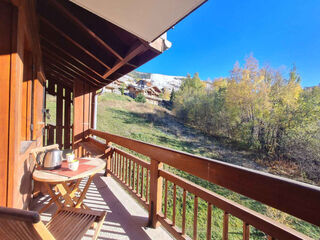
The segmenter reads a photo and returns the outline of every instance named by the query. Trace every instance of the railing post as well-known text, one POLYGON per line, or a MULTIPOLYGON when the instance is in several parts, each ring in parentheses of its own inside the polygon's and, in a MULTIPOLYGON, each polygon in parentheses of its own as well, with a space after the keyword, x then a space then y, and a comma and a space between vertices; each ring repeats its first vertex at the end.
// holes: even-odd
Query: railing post
POLYGON ((159 173, 159 169, 162 169, 163 165, 163 163, 153 159, 151 159, 150 172, 150 196, 149 215, 149 219, 148 226, 151 227, 155 228, 159 226, 160 224, 157 218, 157 214, 161 212, 162 200, 162 177, 160 177, 159 173))
POLYGON ((111 171, 111 160, 114 150, 112 147, 112 143, 108 141, 107 146, 105 153, 107 157, 106 159, 106 163, 105 176, 107 176, 107 177, 111 175, 110 173, 111 171))

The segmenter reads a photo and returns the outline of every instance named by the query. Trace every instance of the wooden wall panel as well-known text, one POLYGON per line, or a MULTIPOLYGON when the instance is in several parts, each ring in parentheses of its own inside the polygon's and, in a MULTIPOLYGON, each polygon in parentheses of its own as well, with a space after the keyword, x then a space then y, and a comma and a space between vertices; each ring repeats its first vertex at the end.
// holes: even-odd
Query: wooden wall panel
MULTIPOLYGON (((28 81, 28 90, 27 95, 28 93, 27 104, 27 119, 26 123, 27 125, 26 134, 27 140, 32 140, 33 131, 31 129, 33 109, 32 105, 33 103, 33 76, 31 73, 30 79, 32 80, 28 81)), ((32 68, 31 69, 32 71, 32 68)))
POLYGON ((11 38, 13 14, 14 8, 9 4, 4 2, 0 2, 0 64, 0 80, 1 84, 0 107, 1 112, 0 117, 0 134, 1 132, 0 139, 0 194, 0 206, 6 206, 7 190, 7 178, 8 144, 8 134, 9 112, 9 101, 10 77, 11 51, 12 53, 11 44, 11 38))
MULTIPOLYGON (((28 107, 25 113, 27 117, 25 124, 33 118, 34 127, 33 136, 34 142, 29 146, 28 150, 33 147, 42 146, 43 112, 42 114, 43 102, 43 89, 44 76, 41 71, 40 52, 35 50, 41 48, 33 46, 38 35, 32 34, 32 38, 30 38, 30 33, 35 31, 35 27, 34 18, 30 19, 31 15, 35 13, 35 9, 30 7, 31 0, 20 1, 18 8, 8 5, 11 9, 11 18, 0 22, 8 26, 6 31, 1 31, 0 39, 3 36, 10 36, 11 45, 10 54, 10 78, 1 83, 5 86, 7 83, 10 90, 7 99, 9 102, 9 121, 2 127, 8 129, 8 135, 6 136, 8 149, 7 160, 7 187, 6 206, 18 208, 27 208, 29 202, 31 191, 31 166, 28 151, 22 150, 21 132, 22 106, 28 107), (27 75, 36 78, 31 85, 34 91, 34 110, 31 116, 31 98, 24 105, 23 102, 27 100, 21 96, 31 94, 31 87, 26 86, 27 91, 23 91, 24 70, 29 68, 27 65, 32 65, 33 59, 36 59, 35 64, 34 73, 32 67, 27 75), (26 49, 26 41, 29 37, 30 48, 26 49), (30 51, 30 58, 25 54, 26 50, 30 51)), ((31 136, 31 131, 28 132, 29 127, 25 127, 26 132, 25 137, 31 136)), ((0 12, 4 9, 1 1, 0 12)), ((0 72, 1 78, 6 76, 0 72)), ((10 12, 7 8, 4 11, 10 12)), ((0 19, 4 15, 0 14, 0 19)), ((1 199, 3 194, 0 194, 1 199)), ((1 186, 6 184, 0 184, 1 186)))
POLYGON ((84 104, 83 102, 84 110, 84 114, 83 119, 84 117, 83 130, 84 132, 89 130, 88 129, 90 128, 91 110, 91 95, 90 90, 91 90, 89 85, 88 84, 84 84, 84 90, 85 88, 84 97, 84 104))
POLYGON ((65 125, 64 132, 64 147, 65 149, 69 149, 71 147, 70 140, 70 130, 71 116, 71 91, 67 88, 66 87, 65 94, 65 107, 64 112, 65 110, 64 119, 64 127, 65 125))
POLYGON ((95 106, 96 108, 95 103, 96 92, 94 89, 91 93, 91 123, 90 128, 94 129, 95 128, 94 125, 95 120, 96 122, 95 115, 95 106))
POLYGON ((76 81, 74 85, 73 100, 74 106, 74 110, 73 133, 73 148, 75 152, 78 157, 82 156, 82 149, 78 145, 78 143, 85 139, 86 136, 88 135, 89 129, 92 123, 92 93, 93 89, 89 85, 85 83, 80 81, 76 81))
MULTIPOLYGON (((22 84, 22 94, 21 111, 21 135, 20 137, 21 141, 26 141, 27 139, 27 100, 26 102, 28 95, 28 82, 26 81, 25 80, 22 84)), ((25 69, 24 71, 24 76, 25 74, 25 69)))
POLYGON ((31 106, 32 106, 31 102, 32 86, 32 56, 30 52, 28 51, 24 51, 24 56, 23 60, 24 68, 22 88, 22 104, 21 108, 22 110, 21 115, 21 141, 31 140, 31 133, 30 129, 31 119, 31 106))
POLYGON ((59 148, 62 149, 63 145, 61 144, 63 143, 62 138, 63 128, 62 130, 63 120, 63 88, 61 84, 57 84, 57 88, 56 107, 56 143, 59 144, 59 148))
POLYGON ((83 150, 78 146, 78 143, 82 141, 83 137, 83 129, 84 117, 83 119, 84 111, 84 95, 83 97, 84 91, 84 83, 81 81, 76 81, 74 85, 73 93, 74 99, 73 97, 74 109, 74 113, 73 118, 74 116, 73 131, 73 148, 77 157, 78 157, 82 154, 79 153, 83 150))
POLYGON ((21 119, 22 93, 23 73, 23 69, 24 39, 24 20, 20 8, 17 13, 19 17, 14 17, 14 19, 17 19, 17 23, 13 24, 12 39, 12 45, 16 49, 12 49, 11 60, 10 94, 9 135, 9 145, 8 168, 8 187, 7 206, 14 207, 14 202, 18 197, 20 184, 17 182, 18 174, 23 166, 22 167, 19 160, 20 150, 21 119))

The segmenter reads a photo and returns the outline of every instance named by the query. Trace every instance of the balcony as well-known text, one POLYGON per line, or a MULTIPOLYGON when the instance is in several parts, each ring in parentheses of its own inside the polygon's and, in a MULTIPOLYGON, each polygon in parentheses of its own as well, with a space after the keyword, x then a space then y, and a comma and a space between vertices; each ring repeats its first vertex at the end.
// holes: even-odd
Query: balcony
MULTIPOLYGON (((95 5, 95 13, 100 12, 99 16, 89 11, 92 7, 90 0, 82 7, 74 3, 80 1, 36 1, 28 0, 24 1, 2 1, 0 7, 2 19, 1 23, 1 67, 2 90, 1 101, 2 118, 0 143, 3 147, 0 159, 0 206, 28 209, 32 183, 31 179, 33 166, 28 154, 32 148, 53 143, 58 143, 61 149, 73 149, 80 158, 89 154, 88 143, 95 152, 100 152, 107 163, 106 176, 100 175, 96 177, 87 196, 86 203, 94 209, 105 209, 109 212, 100 235, 101 239, 169 239, 168 231, 175 239, 310 239, 309 237, 240 204, 194 183, 202 181, 208 185, 213 184, 233 193, 239 194, 239 198, 248 198, 300 219, 316 226, 320 227, 320 188, 268 174, 142 142, 94 130, 96 99, 97 90, 107 85, 160 54, 170 46, 169 42, 159 36, 205 1, 201 0, 184 2, 179 9, 168 11, 172 5, 159 2, 150 5, 145 13, 140 15, 140 26, 133 26, 138 22, 136 14, 132 15, 135 21, 121 22, 137 5, 131 1, 112 1, 121 8, 111 8, 104 2, 104 8, 95 5), (55 126, 46 125, 45 97, 46 93, 56 96, 56 119, 55 126), (184 176, 191 176, 195 181, 189 181, 184 176), (119 27, 126 25, 125 29, 119 27)), ((44 197, 39 199, 34 199, 30 207, 38 210, 48 199, 44 197)), ((55 209, 52 207, 42 216, 48 220, 55 209)))
MULTIPOLYGON (((102 174, 96 177, 91 187, 86 200, 88 205, 94 209, 108 209, 108 214, 101 235, 102 239, 171 239, 166 230, 176 239, 213 239, 217 227, 213 222, 217 208, 222 212, 220 239, 251 239, 250 234, 253 229, 257 229, 261 232, 257 239, 311 239, 311 238, 270 218, 223 197, 171 172, 170 169, 177 169, 182 173, 187 173, 273 207, 317 226, 320 226, 320 204, 320 188, 268 174, 209 159, 204 158, 107 133, 90 129, 85 134, 85 139, 79 150, 84 156, 88 154, 85 145, 95 146, 96 150, 103 151, 107 162, 106 177, 102 174), (235 218, 242 222, 242 227, 238 231, 237 236, 232 232, 235 228, 230 224, 235 218), (200 204, 205 204, 207 209, 205 216, 198 211, 200 204), (187 223, 187 214, 192 216, 192 222, 187 223), (177 212, 179 203, 181 207, 182 212, 177 212), (128 151, 140 154, 141 158, 128 151), (178 203, 178 199, 183 200, 178 203)), ((38 208, 43 198, 34 205, 38 208)))
MULTIPOLYGON (((102 210, 107 211, 107 216, 100 232, 98 239, 139 239, 143 240, 158 239, 172 239, 168 234, 168 233, 161 228, 154 229, 150 228, 146 228, 148 221, 148 212, 135 201, 132 201, 132 197, 124 190, 121 187, 117 181, 110 177, 105 177, 102 172, 94 178, 86 195, 85 204, 94 210, 102 210)), ((41 209, 49 201, 48 196, 44 196, 30 203, 30 208, 37 211, 41 209)), ((56 209, 56 205, 51 205, 51 207, 41 214, 41 217, 44 222, 48 222, 56 209)), ((84 239, 92 239, 93 234, 93 230, 89 230, 84 239)), ((84 187, 85 183, 81 182, 80 188, 84 187)))

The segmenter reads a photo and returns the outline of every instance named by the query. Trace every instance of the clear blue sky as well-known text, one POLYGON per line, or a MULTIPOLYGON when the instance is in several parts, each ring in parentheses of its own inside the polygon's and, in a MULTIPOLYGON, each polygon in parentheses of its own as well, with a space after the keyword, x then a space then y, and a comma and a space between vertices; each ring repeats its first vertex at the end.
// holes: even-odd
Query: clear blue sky
POLYGON ((293 63, 295 64, 302 78, 302 86, 311 86, 320 84, 320 0, 210 0, 182 21, 172 30, 168 31, 168 39, 173 43, 172 48, 138 69, 139 71, 172 75, 184 75, 199 72, 200 78, 205 80, 228 75, 236 61, 243 63, 245 57, 252 53, 259 61, 261 65, 267 64, 282 71, 285 77, 293 63))

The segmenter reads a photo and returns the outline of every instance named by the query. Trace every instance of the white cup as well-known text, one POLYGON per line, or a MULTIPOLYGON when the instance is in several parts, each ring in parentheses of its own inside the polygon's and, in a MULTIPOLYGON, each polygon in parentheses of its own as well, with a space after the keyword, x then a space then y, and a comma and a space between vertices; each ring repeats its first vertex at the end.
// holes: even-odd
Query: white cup
POLYGON ((68 168, 73 171, 76 171, 78 169, 79 165, 79 160, 76 160, 72 162, 68 162, 68 168))

